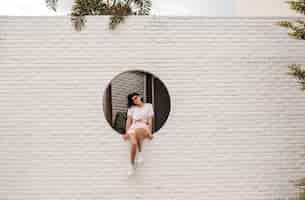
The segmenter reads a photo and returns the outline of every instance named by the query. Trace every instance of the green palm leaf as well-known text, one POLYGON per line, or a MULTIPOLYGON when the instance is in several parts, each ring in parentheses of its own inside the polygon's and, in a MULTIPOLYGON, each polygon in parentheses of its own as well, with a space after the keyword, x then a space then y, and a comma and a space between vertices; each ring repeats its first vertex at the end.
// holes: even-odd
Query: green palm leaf
MULTIPOLYGON (((298 19, 297 20, 291 21, 280 21, 276 23, 278 25, 282 27, 284 27, 288 29, 288 35, 292 36, 293 38, 301 40, 305 40, 305 21, 298 19)), ((299 64, 293 64, 288 66, 289 70, 288 74, 289 74, 295 77, 299 80, 298 82, 302 85, 301 89, 305 91, 305 69, 302 69, 301 65, 299 64)), ((290 8, 302 14, 305 14, 305 0, 295 0, 293 1, 286 1, 290 6, 290 8)), ((305 195, 304 198, 305 200, 305 195)))
POLYGON ((46 0, 47 7, 48 7, 53 10, 56 11, 57 7, 58 0, 46 0))
POLYGON ((124 21, 126 16, 131 15, 149 15, 151 8, 152 4, 151 0, 75 0, 72 9, 71 16, 71 20, 74 26, 75 30, 80 31, 84 28, 86 21, 85 16, 90 15, 111 15, 109 25, 110 29, 114 29, 116 26, 124 21))

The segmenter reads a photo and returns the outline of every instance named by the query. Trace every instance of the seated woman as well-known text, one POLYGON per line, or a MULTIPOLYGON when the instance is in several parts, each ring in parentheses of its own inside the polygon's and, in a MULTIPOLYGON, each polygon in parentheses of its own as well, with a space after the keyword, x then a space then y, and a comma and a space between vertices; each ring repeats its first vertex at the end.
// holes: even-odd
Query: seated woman
POLYGON ((152 119, 154 115, 153 107, 151 103, 144 103, 143 100, 138 93, 134 92, 127 96, 128 104, 127 118, 126 125, 126 133, 122 136, 125 140, 129 139, 131 143, 130 164, 128 174, 129 175, 133 174, 136 168, 135 162, 139 163, 143 162, 143 158, 141 152, 141 145, 142 141, 146 138, 153 139, 152 130, 152 119), (135 160, 136 152, 138 150, 137 160, 135 160))

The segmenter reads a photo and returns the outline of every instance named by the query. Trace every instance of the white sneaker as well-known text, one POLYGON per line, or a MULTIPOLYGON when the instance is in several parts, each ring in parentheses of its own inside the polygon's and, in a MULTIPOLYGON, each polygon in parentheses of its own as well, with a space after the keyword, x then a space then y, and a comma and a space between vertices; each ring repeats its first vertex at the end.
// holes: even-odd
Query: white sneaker
POLYGON ((144 160, 142 152, 138 152, 137 154, 136 161, 138 164, 142 164, 144 161, 144 160))
POLYGON ((130 162, 128 172, 128 176, 130 176, 134 174, 136 169, 136 168, 135 164, 131 164, 130 162))

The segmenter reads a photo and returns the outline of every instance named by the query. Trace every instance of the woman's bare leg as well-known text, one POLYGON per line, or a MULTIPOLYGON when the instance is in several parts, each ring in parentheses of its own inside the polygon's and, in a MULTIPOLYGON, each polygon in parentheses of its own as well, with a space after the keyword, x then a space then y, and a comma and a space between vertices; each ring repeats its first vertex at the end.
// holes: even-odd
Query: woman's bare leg
POLYGON ((136 130, 136 136, 138 148, 138 150, 140 153, 142 149, 141 146, 142 140, 144 139, 143 130, 139 128, 137 129, 136 130))
POLYGON ((142 128, 137 128, 136 130, 135 128, 137 143, 139 153, 140 152, 142 151, 142 141, 146 138, 148 137, 148 133, 146 129, 142 128))
POLYGON ((137 135, 137 142, 138 152, 141 152, 142 148, 141 150, 141 137, 138 133, 137 135))
POLYGON ((131 143, 131 147, 130 158, 131 164, 134 164, 135 163, 135 159, 137 148, 137 143, 136 134, 134 133, 130 134, 129 136, 131 143))

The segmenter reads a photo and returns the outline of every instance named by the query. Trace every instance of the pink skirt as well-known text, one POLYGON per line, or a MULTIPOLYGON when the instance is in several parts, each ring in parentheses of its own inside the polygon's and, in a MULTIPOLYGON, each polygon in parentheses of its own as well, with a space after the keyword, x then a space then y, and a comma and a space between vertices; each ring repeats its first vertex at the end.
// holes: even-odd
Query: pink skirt
POLYGON ((132 124, 126 132, 128 134, 129 134, 133 133, 136 128, 146 128, 148 131, 148 125, 146 123, 142 122, 136 122, 132 124))

